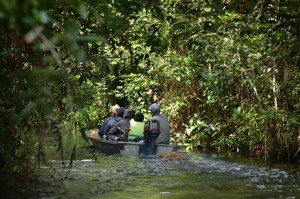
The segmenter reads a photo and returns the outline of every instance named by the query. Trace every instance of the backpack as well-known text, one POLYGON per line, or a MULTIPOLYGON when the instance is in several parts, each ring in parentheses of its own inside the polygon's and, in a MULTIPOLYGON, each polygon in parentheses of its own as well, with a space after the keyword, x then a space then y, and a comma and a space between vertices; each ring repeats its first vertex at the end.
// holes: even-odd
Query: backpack
POLYGON ((144 134, 148 134, 150 136, 158 136, 160 133, 160 125, 158 120, 155 120, 151 119, 147 121, 146 122, 144 126, 144 134))
POLYGON ((155 140, 159 137, 160 131, 160 125, 159 121, 154 119, 147 120, 144 126, 144 136, 145 144, 144 153, 148 155, 149 154, 155 154, 156 152, 155 140))

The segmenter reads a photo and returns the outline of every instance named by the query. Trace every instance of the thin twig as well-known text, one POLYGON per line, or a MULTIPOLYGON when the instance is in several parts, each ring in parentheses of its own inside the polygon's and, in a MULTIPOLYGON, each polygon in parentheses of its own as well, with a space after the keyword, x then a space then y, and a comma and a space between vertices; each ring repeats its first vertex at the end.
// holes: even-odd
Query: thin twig
POLYGON ((66 88, 67 97, 68 101, 67 105, 69 110, 70 118, 69 125, 70 123, 71 130, 72 132, 75 123, 74 110, 73 92, 67 73, 66 69, 59 55, 52 44, 51 44, 47 38, 42 32, 42 28, 40 27, 36 27, 32 32, 36 34, 34 35, 26 34, 28 35, 24 38, 29 42, 33 42, 36 38, 42 39, 41 40, 46 47, 50 52, 58 65, 60 69, 66 88))

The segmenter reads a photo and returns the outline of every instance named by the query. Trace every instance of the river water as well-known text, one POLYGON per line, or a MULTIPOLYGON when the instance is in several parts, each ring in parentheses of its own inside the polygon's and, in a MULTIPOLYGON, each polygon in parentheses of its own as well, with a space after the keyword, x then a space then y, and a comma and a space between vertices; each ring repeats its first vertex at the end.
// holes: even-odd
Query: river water
POLYGON ((273 166, 268 166, 264 164, 259 164, 249 159, 232 159, 224 158, 220 156, 197 153, 192 153, 180 152, 178 158, 167 158, 117 155, 109 156, 105 155, 93 150, 85 140, 78 136, 70 138, 69 136, 64 142, 64 160, 62 160, 60 153, 56 153, 57 146, 49 144, 47 151, 50 165, 43 165, 37 173, 39 177, 35 186, 30 188, 31 196, 26 198, 76 198, 80 199, 89 198, 141 198, 164 198, 179 199, 184 198, 222 199, 248 198, 246 199, 269 198, 282 198, 291 199, 300 198, 300 170, 289 170, 273 166), (69 167, 70 159, 74 142, 77 146, 74 163, 69 167))

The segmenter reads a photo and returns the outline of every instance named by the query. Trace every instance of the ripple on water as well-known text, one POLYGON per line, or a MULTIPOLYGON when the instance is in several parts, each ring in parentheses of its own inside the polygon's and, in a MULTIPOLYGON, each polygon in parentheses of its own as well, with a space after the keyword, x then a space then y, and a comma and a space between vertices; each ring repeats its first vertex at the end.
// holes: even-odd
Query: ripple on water
POLYGON ((62 162, 57 160, 51 162, 56 172, 50 172, 48 167, 41 167, 41 181, 49 183, 41 183, 42 186, 37 188, 41 197, 48 198, 95 198, 99 197, 104 198, 154 198, 163 197, 175 199, 178 198, 199 198, 199 194, 205 198, 292 198, 299 197, 299 173, 291 175, 287 172, 280 169, 263 166, 258 166, 246 164, 220 159, 206 155, 191 155, 183 153, 177 158, 140 157, 122 156, 107 156, 100 154, 96 154, 97 159, 86 157, 74 161, 71 170, 66 160, 66 166, 62 166, 62 162))

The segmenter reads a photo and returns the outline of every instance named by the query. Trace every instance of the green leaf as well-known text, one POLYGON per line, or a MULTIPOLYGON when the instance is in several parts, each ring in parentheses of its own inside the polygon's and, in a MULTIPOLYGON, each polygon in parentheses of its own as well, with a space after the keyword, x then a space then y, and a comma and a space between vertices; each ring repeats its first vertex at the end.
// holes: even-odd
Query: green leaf
POLYGON ((22 110, 20 115, 21 115, 22 118, 26 118, 27 117, 33 113, 35 112, 37 107, 35 102, 30 102, 30 103, 26 105, 26 107, 22 110))
POLYGON ((83 36, 78 36, 77 41, 90 42, 94 41, 95 42, 100 42, 107 43, 107 38, 105 38, 105 37, 101 35, 97 36, 93 35, 81 35, 83 36))
POLYGON ((41 87, 39 90, 40 94, 44 97, 51 98, 49 99, 53 98, 53 94, 52 93, 50 89, 49 91, 49 89, 45 87, 41 87))
POLYGON ((64 26, 65 32, 66 35, 71 39, 75 40, 77 37, 79 33, 79 25, 77 21, 75 20, 68 20, 65 24, 64 26))
POLYGON ((240 115, 242 113, 242 109, 243 108, 239 107, 233 111, 235 112, 235 113, 240 115))
POLYGON ((80 62, 84 60, 85 58, 85 53, 82 49, 78 49, 73 52, 77 62, 80 62))
POLYGON ((88 12, 86 6, 84 4, 80 4, 80 11, 79 11, 82 18, 85 19, 87 18, 88 14, 88 12))
POLYGON ((41 22, 41 23, 45 24, 49 22, 50 20, 48 14, 44 11, 40 11, 39 14, 39 18, 41 22))
POLYGON ((4 18, 5 16, 6 15, 2 12, 0 12, 0 18, 4 18))
POLYGON ((203 10, 206 12, 211 12, 212 8, 211 10, 211 7, 205 7, 203 10))

